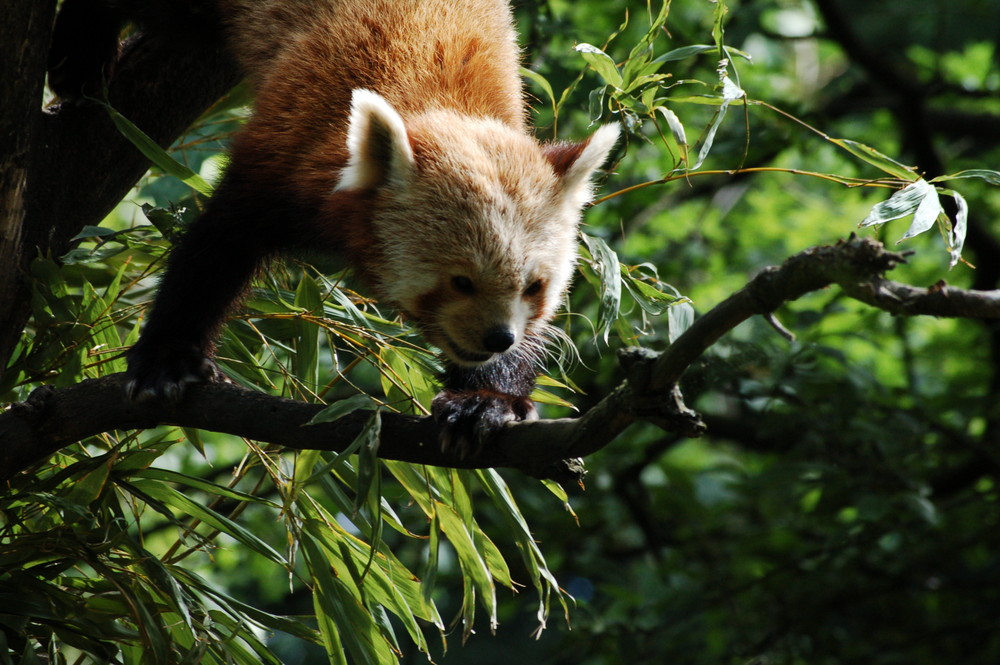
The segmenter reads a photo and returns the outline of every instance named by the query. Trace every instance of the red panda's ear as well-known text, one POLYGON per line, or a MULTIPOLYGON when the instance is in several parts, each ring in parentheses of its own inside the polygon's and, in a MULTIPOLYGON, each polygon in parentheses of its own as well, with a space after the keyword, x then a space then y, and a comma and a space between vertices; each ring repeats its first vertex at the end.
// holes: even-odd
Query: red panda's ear
POLYGON ((618 139, 621 127, 617 124, 610 124, 601 127, 584 142, 573 144, 552 144, 544 147, 545 156, 552 165, 556 173, 560 177, 564 193, 578 199, 581 206, 590 196, 590 179, 593 173, 604 164, 618 139))
POLYGON ((411 169, 414 159, 404 122, 398 113, 381 95, 366 89, 355 89, 352 94, 352 101, 347 133, 348 161, 342 172, 336 190, 369 189, 404 179, 411 169))

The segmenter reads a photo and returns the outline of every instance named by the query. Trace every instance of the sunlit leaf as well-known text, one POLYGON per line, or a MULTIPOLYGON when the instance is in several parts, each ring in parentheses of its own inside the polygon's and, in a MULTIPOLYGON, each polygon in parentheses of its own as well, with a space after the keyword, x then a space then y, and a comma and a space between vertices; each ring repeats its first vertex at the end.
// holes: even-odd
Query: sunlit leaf
POLYGON ((585 234, 581 235, 592 259, 592 265, 600 284, 600 292, 601 302, 598 326, 598 334, 607 342, 610 330, 617 319, 620 307, 622 283, 620 266, 617 255, 603 239, 585 234))
POLYGON ((950 261, 949 268, 953 268, 961 258, 962 249, 963 249, 966 237, 968 222, 968 205, 965 199, 958 192, 950 192, 955 201, 957 209, 954 222, 950 231, 948 241, 949 247, 950 261))
POLYGON ((167 152, 128 119, 108 104, 103 104, 117 129, 152 162, 166 173, 177 178, 199 193, 207 196, 212 194, 213 188, 196 173, 176 160, 167 152))
MULTIPOLYGON (((438 503, 436 507, 436 513, 439 517, 441 529, 454 549, 461 567, 464 579, 478 594, 488 614, 490 626, 495 628, 497 621, 496 591, 489 568, 477 548, 476 543, 461 516, 449 505, 438 503)), ((466 630, 472 630, 471 606, 468 610, 466 630)), ((466 603, 472 605, 470 594, 466 592, 466 603)))
MULTIPOLYGON (((902 189, 895 192, 889 199, 874 206, 866 218, 858 226, 865 227, 880 224, 904 217, 915 212, 929 197, 936 204, 938 200, 938 194, 934 187, 921 178, 902 189)), ((929 212, 933 207, 933 203, 926 208, 929 212)), ((920 222, 925 223, 926 219, 920 222)), ((938 211, 940 206, 938 202, 938 211)))
POLYGON ((904 181, 911 182, 919 179, 919 174, 912 168, 902 164, 871 147, 853 140, 834 138, 828 138, 831 142, 843 148, 855 156, 889 174, 904 181))
POLYGON ((940 176, 933 178, 930 182, 942 182, 957 179, 965 179, 972 178, 982 180, 992 185, 996 185, 1000 186, 1000 171, 984 169, 970 169, 953 174, 940 176))
POLYGON ((678 303, 668 309, 668 339, 672 343, 690 327, 694 321, 694 308, 690 301, 678 303))
POLYGON ((598 47, 585 43, 580 43, 575 46, 575 50, 580 53, 588 63, 602 78, 608 84, 620 89, 624 80, 613 59, 598 47))
POLYGON ((926 231, 933 227, 939 216, 943 215, 943 210, 941 206, 937 192, 934 187, 921 180, 919 182, 924 182, 929 190, 919 203, 915 211, 911 225, 903 236, 898 242, 908 239, 926 231))
POLYGON ((744 97, 746 93, 728 76, 723 76, 722 81, 722 97, 724 101, 731 102, 744 97))
POLYGON ((523 67, 519 69, 521 76, 527 78, 537 85, 546 94, 552 105, 553 109, 555 109, 556 99, 554 92, 548 80, 540 74, 529 69, 523 67))
POLYGON ((677 115, 672 110, 661 106, 656 109, 666 120, 676 143, 683 148, 687 147, 687 142, 686 133, 683 125, 677 115))
MULTIPOLYGON (((653 62, 666 62, 682 60, 697 55, 708 52, 718 53, 718 46, 702 44, 700 45, 690 45, 674 49, 656 58, 653 62)), ((726 46, 724 51, 729 55, 736 55, 748 61, 752 61, 751 56, 746 52, 732 47, 726 46)))

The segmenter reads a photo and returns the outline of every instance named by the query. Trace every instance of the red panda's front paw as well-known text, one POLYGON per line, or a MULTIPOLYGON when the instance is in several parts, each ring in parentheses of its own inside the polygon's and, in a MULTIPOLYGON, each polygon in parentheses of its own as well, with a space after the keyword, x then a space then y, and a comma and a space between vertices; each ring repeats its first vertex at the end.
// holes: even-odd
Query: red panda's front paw
POLYGON ((438 425, 441 444, 443 452, 455 451, 461 458, 479 452, 487 440, 508 422, 530 420, 536 420, 538 416, 534 403, 529 398, 490 391, 464 391, 444 390, 435 397, 432 404, 432 413, 438 425))
POLYGON ((229 382, 213 360, 193 346, 186 347, 146 344, 141 340, 128 353, 128 368, 126 373, 125 390, 128 399, 139 402, 161 400, 175 402, 179 400, 189 384, 207 382, 229 382))

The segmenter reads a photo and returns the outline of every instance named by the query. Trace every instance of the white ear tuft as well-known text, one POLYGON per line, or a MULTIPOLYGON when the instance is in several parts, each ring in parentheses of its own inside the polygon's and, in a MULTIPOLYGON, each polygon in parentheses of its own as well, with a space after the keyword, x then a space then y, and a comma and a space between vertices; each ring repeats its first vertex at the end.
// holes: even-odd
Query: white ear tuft
POLYGON ((404 123, 400 115, 381 95, 366 89, 355 89, 352 94, 351 108, 347 132, 348 162, 341 174, 336 190, 375 188, 390 181, 404 179, 415 161, 404 123))
POLYGON ((579 156, 567 170, 564 176, 565 188, 574 189, 589 183, 590 178, 595 171, 604 164, 618 140, 620 133, 620 125, 616 123, 602 126, 591 135, 579 156))
POLYGON ((601 127, 585 141, 580 143, 560 143, 547 145, 543 149, 547 158, 560 178, 563 193, 573 205, 582 205, 588 201, 591 195, 590 180, 594 172, 603 165, 618 139, 621 127, 617 124, 610 124, 601 127))

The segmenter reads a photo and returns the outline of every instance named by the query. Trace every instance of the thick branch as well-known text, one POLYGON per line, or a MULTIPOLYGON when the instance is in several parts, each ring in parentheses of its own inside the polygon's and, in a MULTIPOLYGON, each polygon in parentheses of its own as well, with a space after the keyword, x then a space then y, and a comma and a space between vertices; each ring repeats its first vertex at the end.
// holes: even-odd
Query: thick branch
MULTIPOLYGON (((921 289, 885 280, 880 273, 905 260, 873 240, 852 238, 839 244, 807 250, 756 276, 745 287, 699 319, 662 354, 636 349, 621 356, 627 378, 580 418, 517 423, 505 427, 484 450, 466 459, 443 453, 437 443, 437 429, 431 418, 383 413, 379 457, 418 463, 463 468, 511 467, 536 476, 579 480, 583 467, 574 460, 602 449, 635 420, 645 420, 689 436, 697 436, 704 429, 697 415, 685 407, 675 386, 683 371, 724 334, 752 315, 771 313, 783 303, 835 283, 841 285, 849 295, 893 313, 1000 319, 1000 291, 976 292, 941 286, 921 289)), ((101 432, 148 427, 163 423, 229 433, 294 449, 344 450, 355 440, 372 414, 359 410, 332 423, 304 426, 323 406, 271 396, 230 385, 215 384, 192 387, 183 401, 175 404, 132 404, 124 398, 119 374, 61 389, 40 388, 26 401, 0 415, 0 477, 9 477, 68 445, 101 432)))

